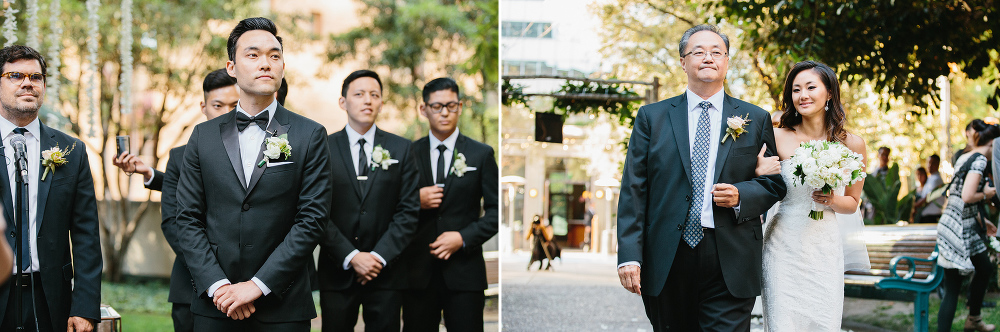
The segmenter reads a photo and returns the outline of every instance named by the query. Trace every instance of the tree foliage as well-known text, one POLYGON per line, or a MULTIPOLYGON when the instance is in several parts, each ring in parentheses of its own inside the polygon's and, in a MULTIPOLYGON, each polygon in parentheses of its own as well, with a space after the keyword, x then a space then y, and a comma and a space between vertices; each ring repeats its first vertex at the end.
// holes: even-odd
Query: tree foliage
POLYGON ((496 147, 497 133, 496 96, 498 76, 498 0, 469 1, 447 0, 360 0, 359 17, 368 18, 361 26, 331 37, 327 54, 327 62, 334 63, 349 59, 365 60, 371 69, 379 71, 386 91, 384 95, 386 102, 400 110, 398 117, 403 123, 412 123, 402 135, 411 139, 425 135, 428 127, 418 119, 417 107, 422 101, 421 91, 425 83, 437 77, 446 76, 456 79, 461 87, 467 79, 475 82, 475 89, 464 88, 462 95, 465 106, 460 127, 463 132, 496 147))
MULTIPOLYGON (((996 109, 1000 100, 1000 88, 997 84, 1000 40, 993 30, 1000 21, 999 3, 992 0, 969 1, 951 0, 880 1, 876 0, 828 1, 814 0, 716 1, 715 6, 723 9, 723 14, 744 30, 747 48, 759 56, 762 62, 779 65, 769 70, 774 77, 779 77, 790 64, 807 59, 822 61, 837 69, 842 80, 855 83, 866 82, 871 84, 877 93, 886 93, 923 109, 940 101, 934 80, 955 70, 963 72, 969 78, 989 77, 994 91, 988 102, 996 109)), ((772 93, 780 93, 780 81, 769 82, 772 93)), ((887 99, 880 99, 881 108, 888 109, 890 105, 887 99)))

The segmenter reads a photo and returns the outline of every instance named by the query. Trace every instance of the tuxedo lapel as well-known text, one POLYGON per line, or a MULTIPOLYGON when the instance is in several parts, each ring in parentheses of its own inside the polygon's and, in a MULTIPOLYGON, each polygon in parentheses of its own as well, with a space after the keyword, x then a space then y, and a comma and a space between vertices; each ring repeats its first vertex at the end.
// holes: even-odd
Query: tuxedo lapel
POLYGON ((447 172, 445 172, 445 182, 444 180, 445 187, 443 193, 443 197, 446 197, 452 186, 453 179, 458 176, 454 172, 455 162, 457 154, 465 152, 466 142, 466 137, 460 134, 459 135, 456 140, 455 148, 451 155, 451 160, 450 165, 447 172))
POLYGON ((230 113, 226 114, 227 120, 220 124, 220 132, 224 145, 232 166, 240 182, 240 188, 246 189, 246 181, 242 165, 240 153, 239 133, 234 122, 236 111, 231 111, 230 113))
MULTIPOLYGON (((10 186, 10 179, 8 175, 7 162, 0 162, 0 187, 2 192, 0 195, 3 199, 3 215, 7 223, 7 230, 15 230, 14 223, 15 222, 13 212, 14 210, 12 196, 10 186)), ((11 161, 14 159, 5 155, 5 150, 0 143, 0 156, 5 160, 0 160, 1 161, 11 161)), ((0 139, 2 139, 2 135, 6 133, 0 133, 0 139)))
MULTIPOLYGON (((46 177, 46 181, 41 181, 41 175, 45 173, 45 166, 39 165, 38 183, 36 215, 36 231, 40 230, 41 223, 45 220, 44 215, 47 199, 52 182, 55 180, 55 172, 50 172, 46 177)), ((45 151, 57 145, 54 135, 50 131, 51 129, 44 125, 40 125, 39 142, 40 140, 40 151, 45 151)), ((62 149, 67 149, 70 147, 59 147, 62 149)), ((76 152, 78 153, 85 152, 85 150, 76 152)))
POLYGON ((681 95, 680 101, 676 104, 671 105, 675 108, 668 110, 669 127, 672 127, 674 135, 674 141, 676 142, 683 170, 687 175, 689 182, 692 181, 691 166, 691 147, 689 143, 688 104, 685 93, 681 95))
POLYGON ((357 178, 357 173, 353 164, 353 157, 350 150, 351 145, 348 139, 345 126, 345 129, 335 134, 336 135, 333 144, 335 144, 340 153, 340 158, 346 170, 346 174, 351 175, 347 183, 352 183, 352 187, 360 201, 363 198, 359 182, 357 178))
POLYGON ((286 114, 287 110, 280 106, 275 109, 275 113, 266 130, 269 134, 266 134, 265 139, 262 143, 257 155, 252 173, 250 182, 247 191, 248 196, 260 179, 264 171, 267 167, 266 164, 262 167, 258 167, 259 163, 263 160, 263 153, 266 147, 266 140, 270 137, 277 137, 287 133, 289 128, 288 120, 286 114))
MULTIPOLYGON (((713 183, 717 183, 723 169, 726 164, 726 160, 732 148, 735 144, 735 139, 731 137, 725 141, 727 142, 720 144, 715 166, 714 179, 713 183)), ((714 142, 709 142, 709 144, 718 144, 716 142, 721 142, 723 137, 726 135, 727 123, 727 118, 737 115, 737 105, 733 103, 728 95, 725 95, 724 97, 720 136, 716 138, 719 140, 714 142)))
POLYGON ((419 159, 419 164, 423 167, 419 167, 419 175, 421 179, 421 187, 425 184, 433 184, 434 182, 431 172, 429 139, 429 135, 427 140, 421 140, 416 143, 417 145, 414 151, 416 152, 419 159))
MULTIPOLYGON (((362 197, 361 201, 363 204, 371 191, 373 183, 375 182, 378 177, 378 175, 386 170, 382 170, 380 166, 369 163, 369 167, 368 178, 365 182, 365 189, 362 193, 362 197), (370 167, 378 166, 373 169, 370 167)), ((378 146, 384 143, 384 132, 380 130, 376 126, 376 129, 373 146, 378 146)), ((373 155, 374 153, 374 147, 373 149, 373 155)), ((370 158, 372 156, 367 156, 370 158)))

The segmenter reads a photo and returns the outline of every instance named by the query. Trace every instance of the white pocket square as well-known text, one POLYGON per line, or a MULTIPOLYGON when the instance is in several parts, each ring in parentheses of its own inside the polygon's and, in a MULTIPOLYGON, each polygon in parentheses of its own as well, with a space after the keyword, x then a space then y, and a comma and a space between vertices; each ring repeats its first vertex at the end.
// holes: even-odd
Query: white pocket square
POLYGON ((467 172, 472 171, 474 171, 478 169, 475 167, 466 167, 465 171, 467 172))
POLYGON ((281 166, 282 165, 291 164, 294 162, 288 161, 284 162, 277 162, 271 163, 273 162, 267 162, 266 166, 269 167, 281 166))

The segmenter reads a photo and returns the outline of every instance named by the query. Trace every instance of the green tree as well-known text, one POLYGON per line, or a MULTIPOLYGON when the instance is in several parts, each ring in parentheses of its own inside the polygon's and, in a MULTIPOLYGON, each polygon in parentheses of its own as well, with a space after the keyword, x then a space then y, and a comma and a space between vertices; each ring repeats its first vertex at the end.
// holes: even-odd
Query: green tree
MULTIPOLYGON (((926 110, 929 104, 937 104, 939 100, 934 80, 943 75, 947 76, 956 69, 973 79, 985 76, 991 78, 993 93, 988 102, 996 109, 1000 100, 1000 87, 997 83, 1000 39, 992 30, 1000 19, 997 1, 943 1, 927 0, 905 1, 877 1, 871 0, 842 2, 811 0, 752 0, 748 1, 719 1, 714 5, 723 8, 724 15, 743 28, 749 48, 757 51, 767 63, 786 64, 808 59, 818 60, 836 67, 842 80, 854 83, 869 82, 877 93, 885 93, 926 110)), ((891 105, 887 98, 879 100, 881 106, 887 110, 891 105)))
POLYGON ((359 17, 369 18, 361 26, 341 34, 331 36, 327 55, 329 64, 348 59, 364 59, 371 69, 379 71, 386 89, 385 100, 400 111, 397 117, 401 122, 411 124, 401 135, 412 139, 425 135, 428 128, 418 117, 417 107, 422 101, 421 90, 424 84, 434 78, 444 76, 455 78, 461 85, 468 80, 475 81, 475 88, 462 91, 466 111, 460 124, 461 131, 496 148, 498 124, 496 92, 498 79, 498 1, 420 0, 399 1, 393 0, 360 0, 359 17))

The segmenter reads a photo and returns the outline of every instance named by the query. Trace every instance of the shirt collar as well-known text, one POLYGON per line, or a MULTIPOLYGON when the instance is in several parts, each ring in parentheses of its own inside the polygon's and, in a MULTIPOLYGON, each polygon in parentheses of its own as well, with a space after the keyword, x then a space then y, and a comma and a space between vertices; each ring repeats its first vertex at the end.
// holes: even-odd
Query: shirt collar
MULTIPOLYGON (((1 137, 5 139, 9 136, 13 134, 13 130, 19 126, 14 124, 5 118, 0 117, 0 133, 1 137)), ((32 138, 36 141, 39 141, 40 129, 40 122, 37 117, 25 127, 28 131, 30 135, 25 136, 32 138)))
POLYGON ((364 137, 368 144, 374 144, 374 137, 377 127, 374 123, 372 126, 365 134, 361 134, 354 130, 349 124, 345 126, 345 130, 348 136, 348 140, 351 145, 357 145, 358 138, 364 137))
POLYGON ((454 151, 456 142, 459 135, 459 130, 456 128, 452 135, 451 135, 442 141, 437 139, 431 132, 429 136, 430 145, 432 150, 436 150, 438 145, 443 143, 449 150, 454 151))
POLYGON ((707 101, 712 104, 716 111, 721 111, 723 103, 724 97, 724 89, 722 89, 707 99, 703 99, 695 93, 690 90, 691 89, 686 89, 689 111, 690 112, 700 111, 698 104, 702 101, 707 101))
MULTIPOLYGON (((276 99, 271 101, 272 103, 265 107, 264 111, 268 111, 268 125, 269 125, 275 114, 278 103, 277 103, 276 99)), ((243 113, 249 117, 253 117, 242 108, 239 102, 237 102, 236 111, 243 113)))

